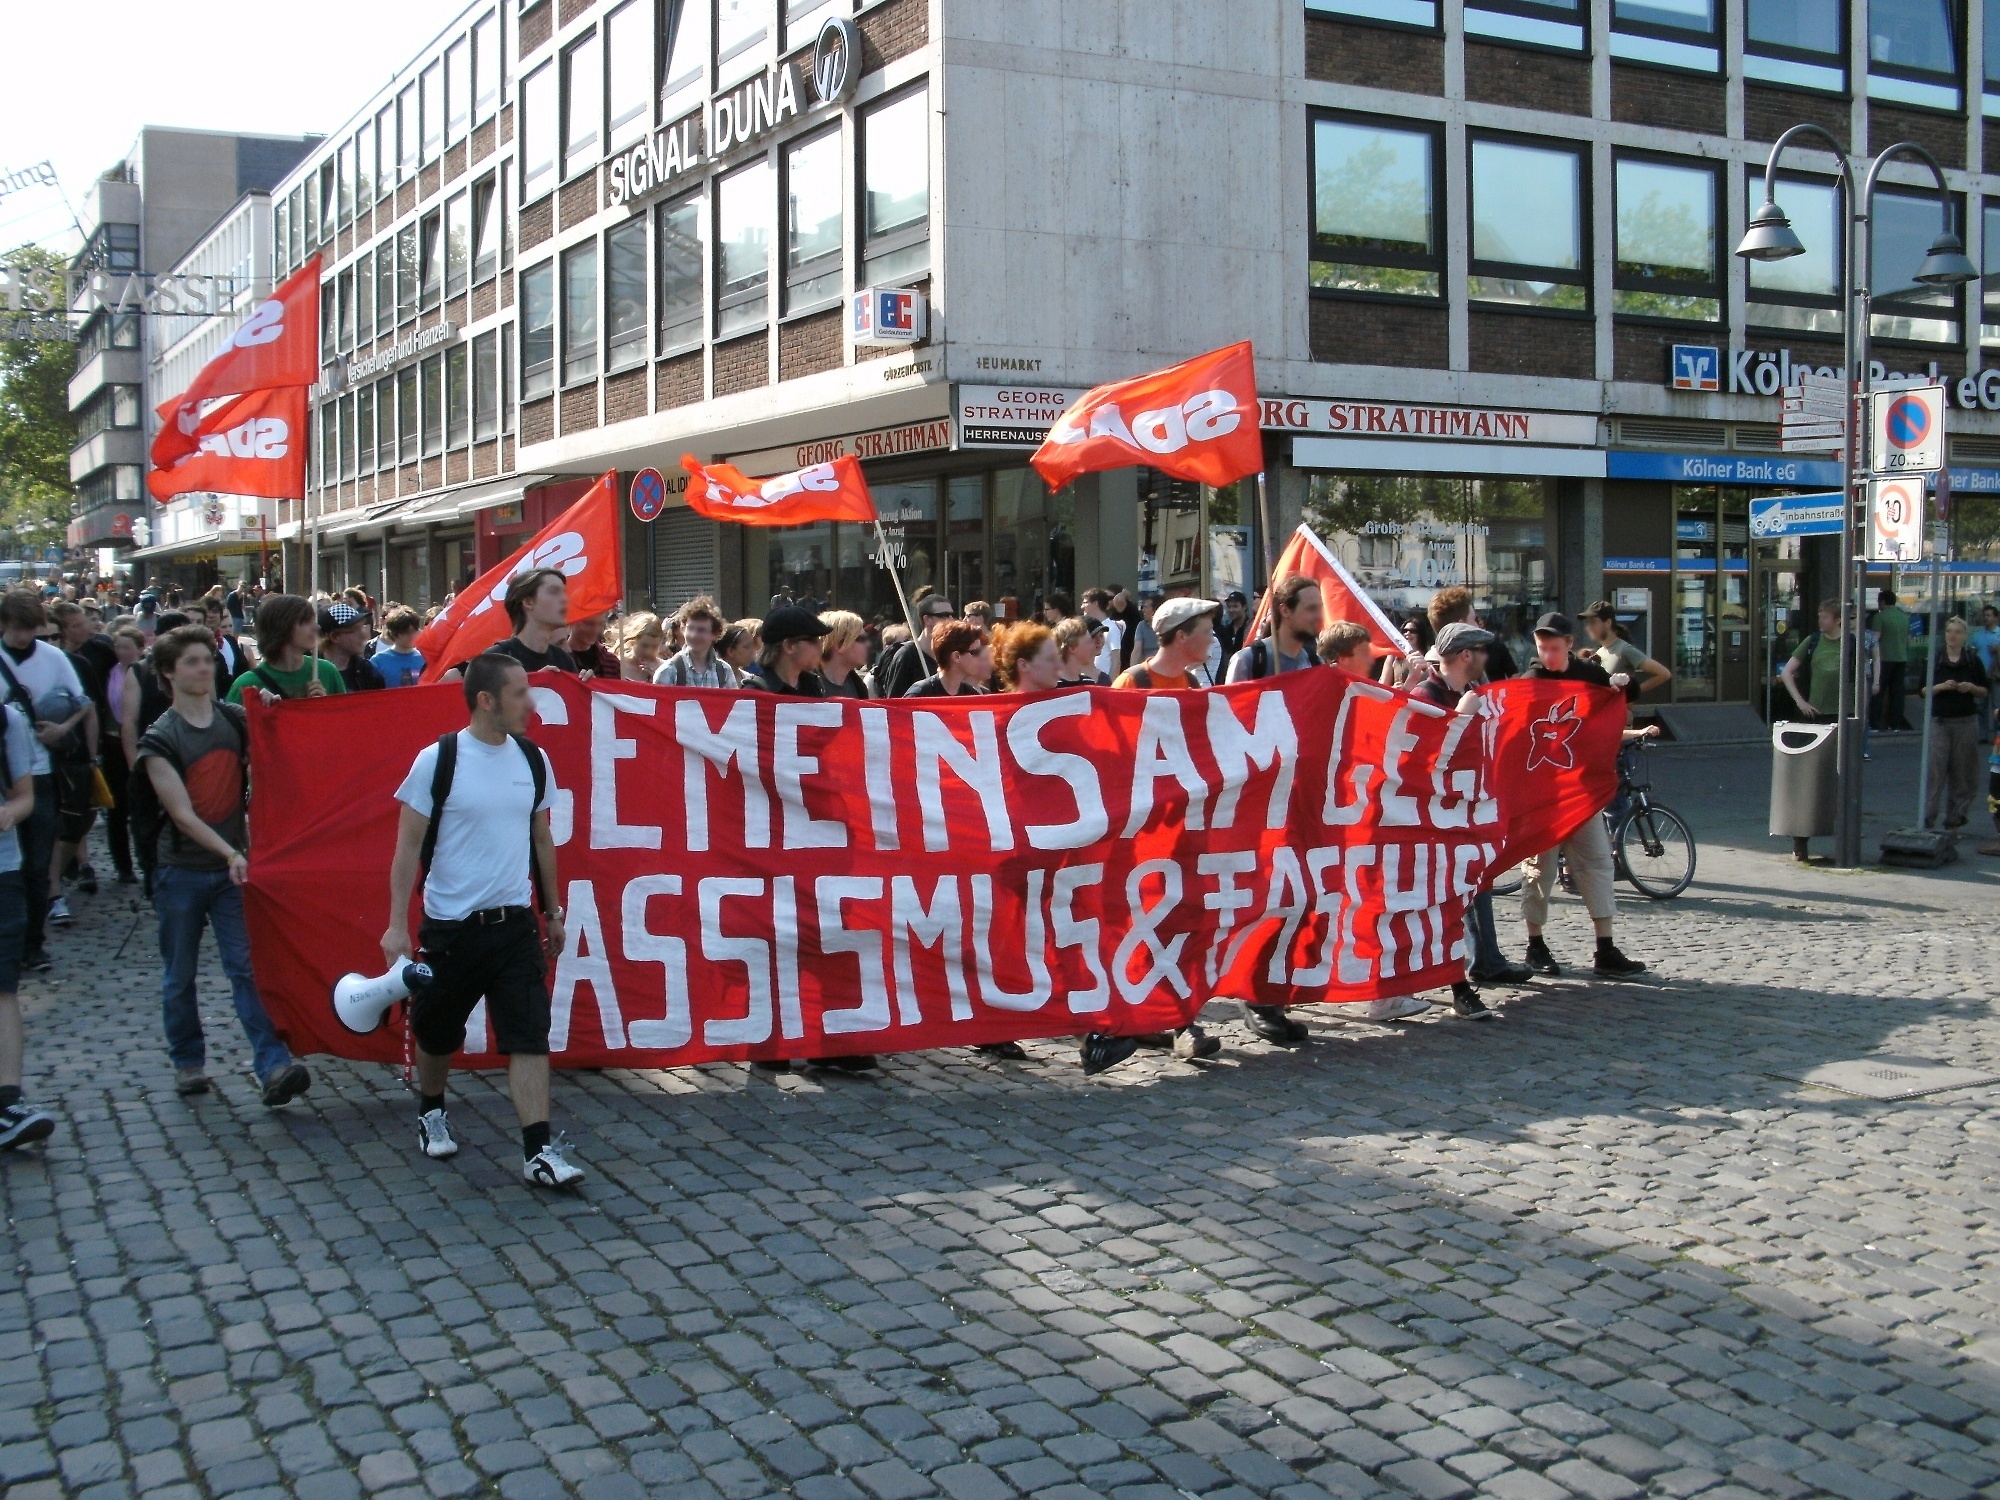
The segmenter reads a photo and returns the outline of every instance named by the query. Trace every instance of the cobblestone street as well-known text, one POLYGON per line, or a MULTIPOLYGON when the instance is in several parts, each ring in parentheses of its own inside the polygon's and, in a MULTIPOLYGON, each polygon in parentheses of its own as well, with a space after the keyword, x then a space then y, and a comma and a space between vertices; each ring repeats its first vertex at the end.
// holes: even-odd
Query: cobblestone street
MULTIPOLYGON (((1747 747, 1661 753, 1658 786, 1705 840, 1697 888, 1661 906, 1621 889, 1620 942, 1656 972, 1616 987, 1577 977, 1494 993, 1498 1025, 1432 1019, 1394 1030, 1314 1016, 1314 1042, 1292 1053, 1251 1040, 1228 1006, 1211 1008, 1226 1049, 1212 1065, 1154 1054, 1086 1083, 1071 1044, 1030 1044, 1031 1062, 988 1064, 968 1051, 888 1057, 879 1076, 753 1076, 743 1067, 559 1075, 555 1114, 591 1175, 581 1195, 556 1199, 523 1185, 511 1107, 487 1079, 456 1088, 457 1161, 420 1158, 400 1072, 315 1058, 313 1092, 277 1113, 258 1104, 218 969, 203 980, 216 1094, 178 1099, 161 1046, 151 915, 111 886, 56 943, 57 971, 27 981, 29 1096, 59 1113, 51 1141, 0 1160, 8 1280, 0 1293, 0 1490, 11 1500, 59 1496, 546 1496, 1057 1497, 1586 1496, 1962 1497, 2000 1480, 2000 1280, 1994 1273, 2000 1093, 1988 1086, 1880 1103, 1793 1081, 1827 1062, 1907 1057, 2000 1071, 1990 860, 1934 874, 1797 870, 1761 832, 1765 751, 1747 747)), ((1912 797, 1914 743, 1876 741, 1883 829, 1912 797)), ((1549 929, 1557 956, 1588 962, 1588 923, 1566 899, 1549 929)))

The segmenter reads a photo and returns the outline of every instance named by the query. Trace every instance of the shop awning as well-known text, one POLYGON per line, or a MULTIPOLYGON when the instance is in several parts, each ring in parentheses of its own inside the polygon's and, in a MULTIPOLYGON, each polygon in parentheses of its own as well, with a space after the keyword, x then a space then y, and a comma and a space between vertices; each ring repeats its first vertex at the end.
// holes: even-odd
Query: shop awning
POLYGON ((274 534, 268 538, 258 533, 227 532, 216 533, 135 549, 125 554, 123 560, 133 562, 207 556, 217 557, 254 555, 275 548, 279 540, 274 534))
POLYGON ((350 514, 323 528, 321 535, 323 540, 346 536, 383 524, 398 511, 415 503, 414 497, 401 497, 362 508, 358 513, 350 514))
POLYGON ((391 524, 402 526, 449 521, 470 516, 482 510, 493 508, 520 500, 527 489, 545 483, 554 476, 537 473, 512 476, 506 479, 433 494, 408 511, 395 515, 391 524))

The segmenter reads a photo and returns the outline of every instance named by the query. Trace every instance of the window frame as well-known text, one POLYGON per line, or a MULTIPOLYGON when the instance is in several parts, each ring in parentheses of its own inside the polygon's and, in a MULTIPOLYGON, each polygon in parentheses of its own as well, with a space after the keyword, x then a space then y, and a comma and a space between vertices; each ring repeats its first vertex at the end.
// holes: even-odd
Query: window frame
POLYGON ((603 288, 602 257, 597 239, 593 237, 565 247, 559 254, 559 387, 565 390, 595 381, 603 368, 603 330, 599 306, 603 288), (588 307, 590 322, 587 351, 579 344, 577 308, 588 307), (586 291, 572 287, 573 268, 588 263, 592 282, 586 291))
POLYGON ((420 383, 420 406, 421 456, 425 458, 439 457, 445 450, 444 356, 441 352, 427 356, 417 363, 420 383))
MULTIPOLYGON (((1967 52, 1969 21, 1966 0, 1945 0, 1951 32, 1950 41, 1956 60, 1955 71, 1945 72, 1889 63, 1877 63, 1871 51, 1865 62, 1868 95, 1893 105, 1956 113, 1964 107, 1966 85, 1973 74, 1967 52), (1878 86, 1885 83, 1891 86, 1885 89, 1878 86)), ((1983 83, 1984 61, 1982 57, 1979 70, 1983 83)))
POLYGON ((1307 17, 1317 15, 1346 24, 1358 24, 1434 36, 1443 35, 1441 0, 1304 0, 1307 17), (1426 9, 1432 18, 1426 23, 1412 18, 1426 9), (1408 11, 1408 16, 1400 17, 1393 12, 1408 11))
POLYGON ((441 206, 428 211, 417 220, 418 238, 418 256, 417 279, 420 313, 434 310, 442 304, 444 279, 443 256, 443 216, 441 206))
POLYGON ((496 330, 489 330, 471 339, 470 369, 471 375, 471 442, 476 443, 496 438, 500 432, 499 412, 500 408, 499 363, 497 356, 498 335, 496 330))
POLYGON ((397 236, 392 234, 377 242, 374 273, 376 279, 374 337, 379 338, 392 331, 396 325, 398 315, 396 285, 397 236))
POLYGON ((1593 47, 1589 5, 1580 0, 1573 6, 1529 0, 1466 0, 1463 22, 1466 40, 1556 53, 1567 56, 1589 56, 1593 47), (1475 16, 1495 17, 1496 21, 1476 25, 1475 16), (1574 40, 1558 34, 1573 30, 1574 40), (1505 29, 1510 18, 1514 29, 1505 29))
POLYGON ((928 98, 930 80, 926 77, 874 100, 852 113, 856 123, 855 156, 855 209, 853 234, 856 242, 856 287, 912 282, 932 274, 932 259, 927 252, 923 270, 878 277, 872 267, 895 255, 932 241, 936 186, 936 166, 931 149, 930 128, 932 118, 928 98), (877 235, 871 235, 868 210, 870 140, 874 121, 896 105, 920 94, 926 99, 923 113, 926 168, 926 211, 921 220, 877 235))
POLYGON ((395 374, 390 372, 373 383, 376 418, 376 455, 372 466, 378 471, 394 470, 398 463, 398 452, 395 403, 397 386, 395 374))
POLYGON ((504 105, 505 67, 500 39, 500 22, 498 11, 490 11, 474 22, 469 32, 471 51, 471 130, 497 116, 504 105), (489 86, 484 76, 488 70, 495 74, 489 86), (482 49, 489 53, 482 66, 482 49))
POLYGON ((468 250, 470 271, 468 284, 476 287, 494 279, 500 270, 499 173, 495 170, 472 183, 469 201, 470 235, 468 250), (486 233, 482 237, 482 223, 486 233))
POLYGON ((783 317, 803 316, 841 304, 845 282, 845 255, 848 237, 845 220, 846 198, 844 183, 836 181, 832 196, 841 217, 832 248, 809 261, 810 274, 797 274, 792 263, 792 246, 795 229, 791 221, 793 158, 798 152, 830 142, 837 174, 844 174, 842 128, 838 119, 824 129, 802 133, 779 142, 778 165, 779 240, 778 253, 783 291, 783 317), (830 274, 835 278, 832 291, 801 297, 799 289, 830 274))
POLYGON ((602 303, 599 319, 602 371, 607 376, 644 365, 649 353, 651 253, 649 214, 639 214, 605 231, 599 269, 602 303), (616 306, 613 243, 636 235, 639 243, 638 268, 639 312, 636 320, 626 331, 620 332, 613 312, 616 306))
POLYGON ((443 154, 446 120, 443 94, 444 72, 443 57, 439 55, 434 57, 421 68, 418 76, 419 128, 419 170, 439 160, 443 154))
POLYGON ((605 59, 600 27, 594 27, 569 39, 559 50, 554 60, 559 67, 560 102, 558 180, 565 185, 594 170, 604 158, 605 106, 605 59), (572 127, 577 115, 576 80, 579 73, 590 80, 596 92, 595 107, 590 110, 589 131, 572 137, 572 127))
POLYGON ((1578 308, 1530 305, 1475 296, 1467 286, 1468 303, 1481 311, 1502 310, 1587 320, 1595 314, 1592 153, 1589 145, 1554 137, 1505 131, 1469 128, 1466 132, 1466 236, 1468 284, 1473 278, 1528 281, 1581 287, 1584 304, 1578 308), (1577 225, 1579 246, 1578 271, 1480 259, 1473 253, 1476 242, 1475 147, 1483 142, 1570 154, 1577 160, 1577 225))
POLYGON ((375 279, 374 250, 372 246, 359 254, 353 266, 355 312, 354 319, 357 343, 369 343, 373 341, 375 324, 375 279))
POLYGON ((373 383, 364 382, 355 389, 353 396, 355 415, 355 472, 360 475, 374 472, 377 461, 374 394, 375 390, 373 383))
POLYGON ((1620 0, 1610 0, 1607 46, 1617 62, 1713 77, 1721 72, 1725 17, 1723 0, 1709 0, 1712 22, 1706 31, 1654 22, 1620 19, 1617 12, 1620 0))
POLYGON ((421 404, 417 366, 410 363, 396 372, 396 386, 398 437, 398 465, 416 463, 420 456, 421 404))
POLYGON ((421 130, 418 82, 414 79, 398 91, 396 103, 397 137, 397 184, 414 180, 421 169, 421 130))
MULTIPOLYGON (((1842 305, 1840 288, 1845 282, 1849 247, 1846 234, 1845 181, 1838 175, 1780 168, 1776 184, 1781 198, 1785 183, 1833 190, 1834 200, 1832 252, 1835 290, 1831 293, 1800 293, 1753 286, 1752 278, 1755 261, 1744 262, 1745 328, 1825 335, 1826 331, 1758 320, 1754 310, 1759 307, 1789 307, 1834 313, 1843 326, 1852 310, 1842 305)), ((1765 193, 1764 168, 1752 164, 1744 170, 1746 222, 1752 200, 1761 202, 1765 193)))
POLYGON ((1612 309, 1616 321, 1640 324, 1667 324, 1718 330, 1726 328, 1728 288, 1724 240, 1727 222, 1727 172, 1723 161, 1636 148, 1614 148, 1611 165, 1612 205, 1612 309), (1714 261, 1712 279, 1704 284, 1644 278, 1622 271, 1619 256, 1619 166, 1627 161, 1660 165, 1685 170, 1706 171, 1711 179, 1711 238, 1714 261), (1716 318, 1706 319, 1620 311, 1617 306, 1619 291, 1658 292, 1667 295, 1709 298, 1717 303, 1716 318))
MULTIPOLYGON (((650 273, 654 279, 653 313, 656 354, 663 357, 701 347, 705 341, 709 296, 708 292, 710 204, 705 190, 698 188, 663 201, 653 210, 654 226, 650 273), (694 214, 694 280, 693 317, 676 319, 673 338, 664 320, 669 306, 665 294, 666 272, 664 261, 669 241, 663 227, 670 214, 691 208, 694 214), (693 330, 685 336, 677 336, 685 327, 693 330)), ((673 304, 676 311, 685 304, 678 301, 673 304)))
POLYGON ((741 81, 755 72, 759 52, 768 55, 774 39, 774 32, 779 18, 777 6, 770 0, 762 0, 768 15, 765 24, 753 35, 747 35, 725 54, 722 50, 720 6, 723 0, 704 0, 710 11, 707 37, 713 89, 719 89, 741 81))
POLYGON ((473 87, 472 82, 471 34, 469 30, 448 43, 443 55, 444 83, 444 151, 470 137, 473 87))
POLYGON ((558 364, 556 337, 556 259, 551 255, 519 271, 517 293, 522 344, 520 366, 520 400, 526 401, 554 394, 558 364), (547 312, 547 323, 530 325, 528 319, 535 315, 538 294, 547 312), (536 353, 529 340, 538 342, 545 334, 547 345, 546 358, 530 358, 536 353))
POLYGON ((658 24, 659 0, 630 0, 607 13, 598 29, 602 83, 601 159, 607 159, 646 139, 655 124, 660 90, 658 24), (613 49, 611 45, 614 23, 629 15, 644 20, 650 55, 646 71, 647 85, 641 92, 638 107, 619 120, 613 120, 613 49), (617 132, 636 118, 637 131, 618 137, 617 132))
POLYGON ((736 338, 769 326, 773 320, 771 262, 777 228, 777 172, 767 154, 760 154, 730 171, 715 175, 712 179, 715 199, 712 215, 711 255, 715 338, 719 340, 736 338), (725 253, 721 212, 726 185, 759 171, 765 174, 766 221, 768 228, 764 269, 755 286, 730 292, 723 261, 725 253), (724 329, 729 313, 760 303, 761 311, 753 320, 724 329))
POLYGON ((470 219, 471 187, 458 190, 446 197, 442 210, 443 226, 443 298, 448 301, 461 295, 470 288, 471 244, 471 228, 470 219), (456 262, 456 280, 454 280, 454 262, 456 262), (454 237, 454 227, 459 231, 454 237))
POLYGON ((520 207, 524 208, 555 191, 561 181, 562 148, 561 135, 561 69, 557 59, 551 56, 522 78, 519 89, 516 154, 521 164, 522 185, 520 207), (546 151, 545 161, 537 168, 535 152, 546 151))
POLYGON ((1447 299, 1448 259, 1441 224, 1446 197, 1445 158, 1445 128, 1443 122, 1402 119, 1345 110, 1314 108, 1307 110, 1306 164, 1308 189, 1306 233, 1309 294, 1313 296, 1375 301, 1396 305, 1443 305, 1447 299), (1375 126, 1405 134, 1423 134, 1431 139, 1431 231, 1436 250, 1428 256, 1409 256, 1400 252, 1370 251, 1366 260, 1355 254, 1334 261, 1322 253, 1317 225, 1317 124, 1322 120, 1375 126), (1434 272, 1438 288, 1436 294, 1407 293, 1310 285, 1311 267, 1316 264, 1347 264, 1434 272))
POLYGON ((471 433, 470 341, 460 338, 448 346, 444 353, 445 445, 447 452, 468 447, 471 433))

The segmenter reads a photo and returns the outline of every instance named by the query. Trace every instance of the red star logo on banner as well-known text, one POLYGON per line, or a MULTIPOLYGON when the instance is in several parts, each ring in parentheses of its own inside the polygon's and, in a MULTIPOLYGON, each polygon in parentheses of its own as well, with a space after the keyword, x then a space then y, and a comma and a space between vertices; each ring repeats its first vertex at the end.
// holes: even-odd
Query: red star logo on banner
POLYGON ((1533 771, 1545 765, 1560 770, 1574 769, 1575 762, 1571 741, 1582 725, 1582 720, 1578 717, 1574 699, 1567 699, 1552 706, 1544 717, 1530 725, 1527 769, 1533 771))

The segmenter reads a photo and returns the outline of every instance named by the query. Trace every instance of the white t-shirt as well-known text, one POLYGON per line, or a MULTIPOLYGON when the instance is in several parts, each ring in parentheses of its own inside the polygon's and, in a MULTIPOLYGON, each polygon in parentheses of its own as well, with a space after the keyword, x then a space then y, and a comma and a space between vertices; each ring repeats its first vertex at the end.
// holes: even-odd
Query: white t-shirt
MULTIPOLYGON (((59 690, 66 691, 80 701, 84 697, 82 685, 68 656, 46 641, 36 640, 26 661, 17 660, 15 654, 2 645, 7 667, 13 673, 31 702, 40 702, 46 695, 59 690)), ((49 749, 35 736, 33 774, 42 775, 51 772, 49 749)), ((0 680, 0 694, 8 691, 4 680, 0 680)))
MULTIPOLYGON (((7 704, 0 708, 0 719, 4 719, 7 774, 4 786, 0 786, 0 800, 11 788, 12 780, 28 774, 39 744, 26 713, 17 704, 7 704)), ((15 872, 21 869, 20 839, 15 829, 0 831, 0 873, 15 872)))
POLYGON ((1095 665, 1097 670, 1107 680, 1116 677, 1121 670, 1119 659, 1124 629, 1123 622, 1113 619, 1107 619, 1095 665))
MULTIPOLYGON (((423 910, 428 917, 442 921, 462 920, 473 912, 501 906, 532 906, 530 813, 550 808, 556 792, 554 773, 544 752, 545 792, 540 804, 535 804, 533 774, 525 755, 511 739, 489 746, 465 730, 459 732, 456 764, 424 892, 423 910)), ((419 752, 395 799, 426 817, 432 817, 431 791, 438 747, 434 742, 419 752)))

